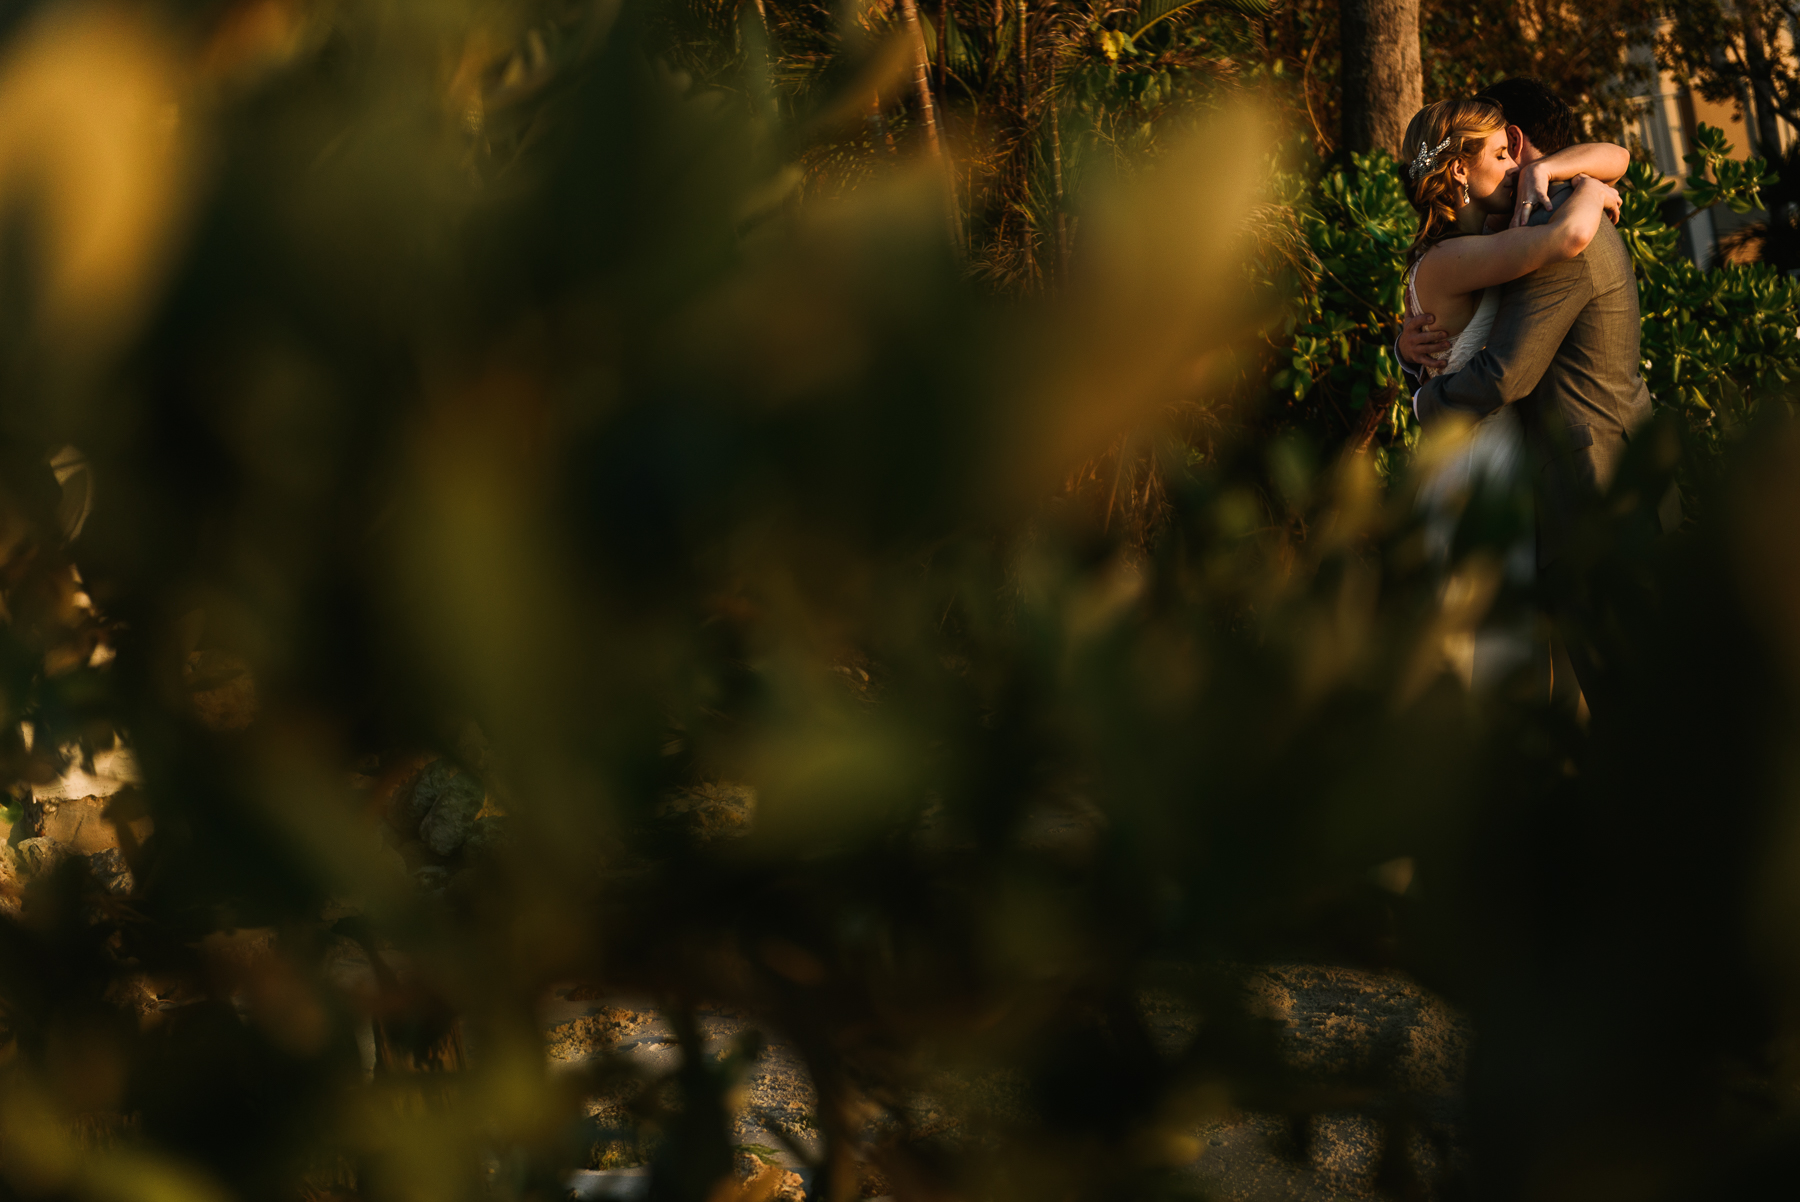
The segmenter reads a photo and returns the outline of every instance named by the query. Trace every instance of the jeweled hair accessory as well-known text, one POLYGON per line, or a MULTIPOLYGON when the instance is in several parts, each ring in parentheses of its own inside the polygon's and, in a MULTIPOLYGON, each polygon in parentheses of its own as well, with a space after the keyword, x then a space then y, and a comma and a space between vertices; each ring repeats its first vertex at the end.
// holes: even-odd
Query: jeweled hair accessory
POLYGON ((1410 178, 1416 183, 1423 174, 1431 169, 1437 158, 1454 140, 1454 134, 1441 142, 1434 148, 1428 151, 1422 148, 1409 167, 1410 178))

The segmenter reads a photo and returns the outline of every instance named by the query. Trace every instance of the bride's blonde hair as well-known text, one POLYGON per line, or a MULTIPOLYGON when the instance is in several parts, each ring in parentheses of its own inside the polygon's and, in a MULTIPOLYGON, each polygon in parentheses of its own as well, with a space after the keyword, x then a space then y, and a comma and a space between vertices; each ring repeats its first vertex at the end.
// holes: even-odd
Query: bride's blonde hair
POLYGON ((1407 197, 1420 216, 1419 228, 1408 256, 1409 265, 1450 232, 1461 204, 1460 187, 1451 171, 1458 161, 1467 163, 1493 133, 1507 125, 1504 111, 1494 102, 1482 99, 1439 101, 1420 110, 1410 121, 1403 141, 1401 170, 1407 197))

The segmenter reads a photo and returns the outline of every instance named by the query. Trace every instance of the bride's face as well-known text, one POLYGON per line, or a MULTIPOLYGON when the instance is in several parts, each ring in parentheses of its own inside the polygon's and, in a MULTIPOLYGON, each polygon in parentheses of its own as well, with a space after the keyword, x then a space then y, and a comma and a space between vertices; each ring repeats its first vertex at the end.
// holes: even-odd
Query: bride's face
POLYGON ((1489 213, 1511 213, 1513 206, 1514 184, 1518 165, 1510 152, 1506 130, 1502 128, 1489 136, 1483 146, 1458 172, 1466 174, 1464 180, 1468 187, 1471 201, 1475 206, 1489 213))

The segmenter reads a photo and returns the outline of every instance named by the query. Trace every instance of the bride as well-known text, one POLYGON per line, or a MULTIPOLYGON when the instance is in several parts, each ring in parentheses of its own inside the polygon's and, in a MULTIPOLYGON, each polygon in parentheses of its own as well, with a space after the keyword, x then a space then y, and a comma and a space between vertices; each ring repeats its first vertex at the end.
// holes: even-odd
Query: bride
MULTIPOLYGON (((1419 111, 1408 126, 1403 145, 1406 193, 1420 220, 1409 256, 1405 292, 1407 317, 1431 311, 1452 341, 1446 360, 1421 364, 1421 376, 1456 371, 1484 346, 1500 304, 1501 285, 1584 252, 1604 215, 1617 221, 1621 197, 1611 186, 1630 165, 1626 149, 1606 143, 1577 144, 1520 167, 1511 154, 1504 111, 1489 100, 1440 101, 1419 111), (1573 187, 1546 224, 1524 226, 1515 215, 1515 194, 1521 173, 1528 176, 1526 194, 1541 194, 1549 182, 1572 181, 1573 187)), ((1464 445, 1433 470, 1421 497, 1428 511, 1427 536, 1439 558, 1447 562, 1461 507, 1477 489, 1515 496, 1528 491, 1523 430, 1516 406, 1506 405, 1475 424, 1464 445)), ((1528 614, 1503 622, 1488 622, 1458 655, 1465 680, 1480 691, 1493 687, 1534 655, 1534 619, 1528 614)), ((1512 546, 1503 566, 1510 583, 1529 588, 1535 574, 1535 550, 1529 533, 1512 546)))

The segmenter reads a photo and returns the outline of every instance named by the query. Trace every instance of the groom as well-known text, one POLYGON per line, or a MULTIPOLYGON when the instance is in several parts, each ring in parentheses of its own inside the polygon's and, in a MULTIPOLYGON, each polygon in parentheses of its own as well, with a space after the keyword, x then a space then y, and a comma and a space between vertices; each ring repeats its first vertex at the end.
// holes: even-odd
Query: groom
MULTIPOLYGON (((1536 469, 1538 575, 1589 707, 1601 711, 1608 701, 1605 668, 1589 643, 1569 628, 1587 592, 1565 553, 1577 519, 1612 481, 1633 432, 1649 418, 1652 399, 1640 375, 1640 326, 1638 294, 1630 256, 1614 226, 1603 221, 1588 248, 1573 259, 1550 265, 1502 286, 1500 308, 1486 346, 1459 371, 1428 379, 1415 395, 1415 412, 1426 426, 1454 412, 1476 420, 1506 404, 1517 404, 1536 469)), ((1513 79, 1495 85, 1480 94, 1503 108, 1515 159, 1522 167, 1573 142, 1578 127, 1568 106, 1535 79, 1513 79)), ((1431 353, 1416 333, 1419 321, 1400 340, 1401 359, 1431 353)), ((1549 220, 1549 204, 1523 215, 1531 225, 1549 220)), ((1519 196, 1521 208, 1534 198, 1519 196)))

